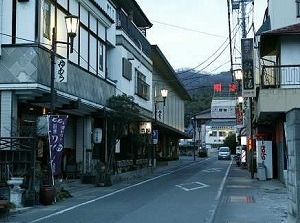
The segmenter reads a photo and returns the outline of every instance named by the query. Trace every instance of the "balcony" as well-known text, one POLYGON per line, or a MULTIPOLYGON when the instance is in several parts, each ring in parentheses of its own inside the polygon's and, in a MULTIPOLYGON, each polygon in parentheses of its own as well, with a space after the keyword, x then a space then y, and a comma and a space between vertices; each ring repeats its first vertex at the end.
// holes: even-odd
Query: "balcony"
POLYGON ((141 31, 142 30, 138 29, 132 21, 123 11, 119 10, 118 10, 117 29, 122 29, 127 35, 134 43, 146 56, 150 58, 151 54, 151 45, 148 41, 145 36, 141 31))
POLYGON ((300 90, 300 65, 284 65, 280 66, 262 66, 261 84, 261 88, 258 95, 257 106, 257 115, 260 120, 265 118, 272 117, 281 113, 285 113, 294 108, 299 107, 300 103, 300 96, 299 98, 300 90))
POLYGON ((262 71, 261 81, 263 89, 268 88, 300 88, 300 65, 284 65, 280 66, 263 66, 262 71))

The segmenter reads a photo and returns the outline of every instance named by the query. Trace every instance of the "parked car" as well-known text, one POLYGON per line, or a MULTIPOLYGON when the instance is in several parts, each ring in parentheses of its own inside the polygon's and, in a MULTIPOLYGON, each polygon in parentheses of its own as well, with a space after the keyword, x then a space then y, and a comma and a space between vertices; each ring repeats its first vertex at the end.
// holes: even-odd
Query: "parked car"
POLYGON ((226 159, 230 160, 231 158, 231 152, 229 147, 219 147, 218 156, 218 160, 222 159, 226 159))

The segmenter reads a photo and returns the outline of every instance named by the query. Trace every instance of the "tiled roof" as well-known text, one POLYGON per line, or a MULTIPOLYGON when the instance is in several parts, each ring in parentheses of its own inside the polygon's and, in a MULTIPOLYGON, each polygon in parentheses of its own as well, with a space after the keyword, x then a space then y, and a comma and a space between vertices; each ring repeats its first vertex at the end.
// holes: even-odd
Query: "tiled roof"
POLYGON ((262 35, 274 35, 291 34, 300 34, 300 23, 296 23, 298 24, 295 24, 288 26, 272 30, 265 32, 262 33, 262 35))

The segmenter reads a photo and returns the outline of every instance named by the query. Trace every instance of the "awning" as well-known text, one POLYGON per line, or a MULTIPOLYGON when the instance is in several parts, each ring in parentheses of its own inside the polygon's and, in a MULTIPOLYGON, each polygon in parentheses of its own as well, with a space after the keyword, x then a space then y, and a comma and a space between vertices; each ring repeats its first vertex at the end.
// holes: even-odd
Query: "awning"
POLYGON ((278 54, 278 47, 279 41, 281 36, 289 36, 293 35, 298 36, 300 35, 300 23, 276 29, 261 33, 260 46, 260 55, 261 57, 270 55, 274 55, 278 54))
POLYGON ((174 128, 167 125, 163 123, 157 122, 158 123, 153 123, 153 128, 158 130, 159 134, 164 134, 169 136, 172 137, 179 139, 191 139, 191 137, 186 134, 186 133, 174 128))

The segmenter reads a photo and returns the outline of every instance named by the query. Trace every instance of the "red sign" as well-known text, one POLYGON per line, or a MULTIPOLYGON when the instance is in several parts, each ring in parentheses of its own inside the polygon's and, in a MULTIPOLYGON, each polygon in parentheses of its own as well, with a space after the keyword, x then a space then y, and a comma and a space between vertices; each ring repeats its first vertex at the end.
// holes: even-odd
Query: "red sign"
POLYGON ((214 91, 221 92, 222 91, 222 87, 221 83, 217 83, 219 84, 214 84, 214 91))

